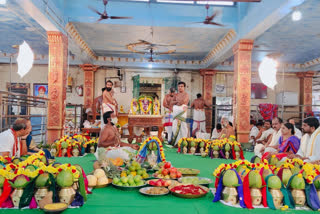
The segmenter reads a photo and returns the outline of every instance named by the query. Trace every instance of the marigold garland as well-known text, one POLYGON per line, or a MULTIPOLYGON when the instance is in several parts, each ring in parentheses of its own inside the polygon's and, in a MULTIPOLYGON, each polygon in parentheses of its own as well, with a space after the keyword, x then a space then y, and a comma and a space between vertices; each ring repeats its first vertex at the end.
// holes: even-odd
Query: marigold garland
POLYGON ((131 109, 131 113, 134 115, 136 115, 138 112, 139 114, 140 106, 138 102, 134 97, 131 102, 130 109, 131 109), (137 103, 136 110, 135 112, 133 105, 134 101, 135 102, 137 103))
POLYGON ((152 98, 148 97, 140 97, 139 100, 140 109, 142 113, 147 114, 149 113, 151 108, 153 104, 153 102, 152 98), (144 110, 142 101, 146 98, 149 102, 147 110, 144 110))
POLYGON ((160 104, 159 100, 155 100, 157 101, 154 101, 153 106, 153 115, 159 115, 160 113, 160 104), (156 107, 156 106, 158 106, 157 110, 156 107))

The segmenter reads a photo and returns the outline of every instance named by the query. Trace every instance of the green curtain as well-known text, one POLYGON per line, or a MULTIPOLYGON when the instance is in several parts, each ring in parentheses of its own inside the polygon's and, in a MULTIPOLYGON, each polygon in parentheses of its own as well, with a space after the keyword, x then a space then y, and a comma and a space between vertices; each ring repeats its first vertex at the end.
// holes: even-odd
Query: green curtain
POLYGON ((173 77, 167 77, 163 78, 165 86, 165 93, 169 93, 168 92, 171 87, 174 87, 177 91, 178 83, 180 80, 180 78, 176 76, 173 77))
POLYGON ((139 98, 140 88, 140 75, 137 75, 132 77, 133 83, 133 89, 132 94, 133 92, 133 98, 139 99, 137 98, 139 98))

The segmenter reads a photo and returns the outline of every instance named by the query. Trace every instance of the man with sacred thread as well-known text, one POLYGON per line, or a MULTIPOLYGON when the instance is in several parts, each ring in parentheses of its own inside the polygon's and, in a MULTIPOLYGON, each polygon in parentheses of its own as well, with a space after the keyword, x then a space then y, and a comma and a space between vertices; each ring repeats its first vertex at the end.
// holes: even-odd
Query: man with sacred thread
POLYGON ((168 135, 168 143, 171 143, 172 139, 172 134, 173 136, 172 129, 172 122, 173 116, 172 118, 173 105, 172 101, 173 101, 175 94, 176 96, 175 89, 176 88, 172 88, 174 87, 170 88, 169 94, 166 94, 163 101, 163 105, 165 108, 165 121, 164 126, 168 135))
POLYGON ((193 125, 192 136, 195 137, 197 132, 206 133, 206 123, 205 112, 204 108, 206 107, 210 107, 209 104, 208 106, 200 93, 198 94, 197 95, 197 99, 194 100, 191 105, 191 108, 194 108, 193 113, 193 125))
POLYGON ((114 93, 113 87, 113 83, 110 79, 106 82, 106 86, 103 91, 102 95, 103 101, 102 99, 101 116, 101 128, 103 128, 104 124, 103 119, 103 115, 105 112, 112 111, 111 119, 112 123, 116 124, 117 123, 118 105, 116 99, 113 97, 114 93))
POLYGON ((24 156, 22 155, 27 155, 27 147, 26 140, 27 136, 31 133, 32 128, 30 120, 28 120, 23 118, 19 118, 14 121, 12 128, 0 133, 0 155, 12 157, 12 156, 19 157, 24 156))
POLYGON ((179 140, 180 139, 184 137, 188 137, 188 129, 186 120, 188 107, 189 97, 189 96, 185 91, 186 84, 183 82, 179 82, 178 85, 178 92, 174 97, 172 101, 173 107, 173 114, 172 112, 173 118, 173 122, 172 126, 174 137, 173 135, 172 145, 177 145, 177 144, 179 140))

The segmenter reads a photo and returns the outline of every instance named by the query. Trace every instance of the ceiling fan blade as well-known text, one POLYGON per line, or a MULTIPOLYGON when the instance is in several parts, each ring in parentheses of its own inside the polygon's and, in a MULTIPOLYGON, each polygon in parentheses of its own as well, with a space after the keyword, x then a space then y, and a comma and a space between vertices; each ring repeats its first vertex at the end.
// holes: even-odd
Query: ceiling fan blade
POLYGON ((94 8, 90 6, 88 8, 94 12, 101 16, 103 14, 94 8))
POLYGON ((134 17, 123 17, 113 16, 108 17, 111 19, 131 19, 134 17))
POLYGON ((216 12, 212 15, 213 16, 208 17, 208 21, 211 21, 220 13, 216 12))
POLYGON ((97 20, 96 23, 98 23, 103 20, 105 20, 101 18, 97 20))
POLYGON ((210 22, 206 24, 221 26, 222 27, 226 26, 215 22, 210 22))

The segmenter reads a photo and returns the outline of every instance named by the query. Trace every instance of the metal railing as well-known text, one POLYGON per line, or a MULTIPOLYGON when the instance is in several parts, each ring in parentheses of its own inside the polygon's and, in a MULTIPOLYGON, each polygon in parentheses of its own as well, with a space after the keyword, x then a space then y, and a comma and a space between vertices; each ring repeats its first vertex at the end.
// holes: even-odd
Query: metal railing
POLYGON ((32 96, 24 95, 26 94, 15 93, 4 91, 0 91, 0 132, 10 128, 15 120, 18 118, 26 118, 30 119, 33 128, 32 133, 33 138, 37 144, 46 140, 47 112, 48 103, 49 99, 41 97, 32 96))

